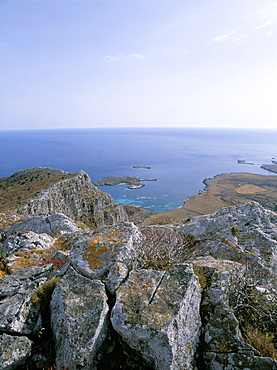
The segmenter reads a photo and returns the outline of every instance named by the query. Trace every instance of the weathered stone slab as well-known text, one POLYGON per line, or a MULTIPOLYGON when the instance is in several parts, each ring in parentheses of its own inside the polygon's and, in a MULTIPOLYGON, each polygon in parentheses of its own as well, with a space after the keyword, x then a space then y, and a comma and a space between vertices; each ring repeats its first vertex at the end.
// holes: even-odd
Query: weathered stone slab
POLYGON ((172 369, 194 369, 195 363, 194 358, 199 339, 200 323, 200 317, 199 312, 201 296, 198 280, 192 269, 191 265, 173 265, 168 271, 146 270, 135 270, 131 272, 127 281, 118 288, 115 306, 112 310, 111 321, 114 328, 126 343, 141 354, 147 365, 159 370, 172 369))
POLYGON ((109 291, 113 294, 122 281, 127 277, 128 273, 132 266, 133 262, 134 250, 132 249, 133 237, 137 232, 137 228, 131 223, 122 223, 112 227, 105 227, 97 229, 94 233, 85 234, 81 236, 71 249, 70 256, 70 261, 75 269, 85 276, 94 279, 98 279, 104 282, 109 291))
POLYGON ((24 365, 26 360, 30 355, 33 342, 28 339, 27 337, 23 336, 17 337, 4 334, 0 336, 0 370, 11 370, 15 369, 20 365, 24 365))
POLYGON ((81 368, 88 369, 94 369, 96 365, 96 361, 95 354, 107 336, 108 315, 109 309, 104 284, 96 280, 93 281, 77 273, 74 269, 70 267, 67 272, 57 284, 52 296, 51 305, 51 326, 52 326, 56 350, 56 365, 58 368, 63 365, 73 369, 81 368))
POLYGON ((20 234, 25 233, 32 231, 37 234, 42 234, 44 233, 52 236, 55 235, 61 235, 65 233, 77 232, 79 229, 76 225, 72 219, 61 213, 57 213, 46 217, 37 216, 24 219, 24 220, 13 225, 8 229, 6 234, 7 236, 20 234))
POLYGON ((38 287, 46 281, 52 269, 51 265, 47 265, 43 267, 33 267, 25 268, 11 275, 6 275, 0 279, 0 332, 11 333, 30 334, 36 325, 39 315, 38 309, 31 303, 31 297, 38 287))
POLYGON ((241 204, 233 207, 223 208, 219 211, 211 215, 206 215, 194 217, 191 222, 181 227, 179 231, 185 234, 190 234, 202 242, 201 246, 204 252, 211 255, 215 258, 222 259, 227 259, 244 263, 249 262, 258 264, 263 267, 268 267, 276 269, 277 259, 277 215, 273 212, 265 209, 256 202, 250 202, 246 204, 241 204))

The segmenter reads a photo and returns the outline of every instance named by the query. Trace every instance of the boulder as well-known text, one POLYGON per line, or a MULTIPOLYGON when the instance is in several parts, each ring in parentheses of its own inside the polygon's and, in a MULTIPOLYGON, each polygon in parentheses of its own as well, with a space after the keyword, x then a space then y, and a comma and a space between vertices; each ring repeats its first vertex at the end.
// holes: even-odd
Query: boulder
POLYGON ((200 241, 203 250, 203 254, 208 254, 218 259, 231 260, 244 263, 249 262, 257 264, 263 268, 267 267, 275 270, 277 265, 277 215, 273 212, 265 209, 256 202, 250 202, 246 204, 241 204, 233 207, 223 208, 219 211, 211 215, 206 215, 194 217, 191 222, 179 228, 179 231, 185 234, 190 234, 200 241))
POLYGON ((74 269, 70 267, 67 272, 57 284, 54 291, 50 305, 51 309, 51 324, 55 341, 56 353, 56 367, 67 366, 73 369, 77 368, 92 369, 96 369, 96 352, 101 346, 107 335, 108 316, 109 308, 104 284, 98 280, 91 280, 77 273, 74 269))
POLYGON ((24 233, 33 232, 37 234, 42 234, 44 233, 52 236, 55 235, 61 235, 65 233, 77 232, 79 229, 76 225, 73 220, 62 213, 58 213, 45 217, 39 216, 27 218, 20 222, 14 224, 7 230, 6 235, 8 237, 12 235, 16 235, 24 233))
POLYGON ((200 328, 201 324, 199 311, 200 307, 201 291, 198 279, 194 274, 191 265, 173 265, 168 271, 146 270, 132 270, 126 282, 119 287, 116 293, 116 302, 112 310, 111 319, 113 327, 127 345, 142 355, 146 365, 160 370, 173 369, 194 369, 196 351, 199 341, 200 328))
POLYGON ((10 370, 17 369, 18 366, 25 364, 26 359, 30 356, 31 352, 32 344, 33 344, 31 340, 24 336, 13 336, 9 335, 5 334, 0 335, 0 368, 3 370, 10 370))
POLYGON ((0 279, 0 331, 9 334, 31 334, 38 320, 39 316, 38 308, 32 304, 31 299, 32 294, 36 292, 37 288, 47 280, 52 269, 51 265, 47 265, 43 267, 28 267, 16 272, 12 275, 6 275, 0 279))
POLYGON ((111 227, 105 227, 99 228, 93 233, 85 233, 79 237, 73 246, 70 252, 70 260, 73 267, 80 273, 92 279, 99 279, 104 283, 111 294, 113 294, 120 284, 127 276, 130 269, 132 268, 134 252, 133 247, 133 239, 138 231, 137 227, 130 223, 121 223, 111 227))

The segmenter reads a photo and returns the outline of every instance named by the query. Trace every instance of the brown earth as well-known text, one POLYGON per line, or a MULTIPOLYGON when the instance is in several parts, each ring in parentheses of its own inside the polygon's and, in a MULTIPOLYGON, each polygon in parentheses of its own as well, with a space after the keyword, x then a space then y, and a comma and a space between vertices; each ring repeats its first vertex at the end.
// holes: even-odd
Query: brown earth
POLYGON ((242 203, 246 203, 250 201, 256 201, 266 208, 277 212, 277 175, 260 175, 248 173, 231 173, 229 174, 220 174, 211 179, 205 179, 204 182, 206 186, 205 190, 197 195, 193 195, 186 201, 182 207, 172 211, 153 215, 142 222, 147 225, 154 223, 156 219, 163 217, 166 219, 171 219, 175 221, 185 221, 193 217, 198 215, 214 213, 223 207, 227 207, 242 203))

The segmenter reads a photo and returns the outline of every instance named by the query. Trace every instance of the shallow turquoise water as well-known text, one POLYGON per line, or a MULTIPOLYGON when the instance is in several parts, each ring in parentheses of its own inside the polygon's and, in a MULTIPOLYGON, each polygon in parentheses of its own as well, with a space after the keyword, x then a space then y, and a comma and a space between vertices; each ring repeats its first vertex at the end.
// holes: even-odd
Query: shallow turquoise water
POLYGON ((143 188, 132 190, 128 189, 126 185, 108 186, 98 187, 104 191, 109 192, 118 203, 137 205, 159 213, 180 207, 189 196, 203 189, 203 178, 212 177, 220 173, 237 172, 249 172, 263 174, 272 174, 260 168, 260 164, 270 164, 272 159, 277 155, 277 130, 229 130, 207 129, 143 129, 97 129, 10 131, 0 131, 0 177, 8 176, 20 169, 38 166, 43 166, 62 169, 69 172, 74 172, 81 169, 87 172, 93 181, 106 176, 131 176, 157 178, 158 181, 148 181, 143 188), (142 165, 151 166, 151 169, 133 169, 132 165, 142 165), (254 164, 238 164, 237 159, 243 159, 254 164))

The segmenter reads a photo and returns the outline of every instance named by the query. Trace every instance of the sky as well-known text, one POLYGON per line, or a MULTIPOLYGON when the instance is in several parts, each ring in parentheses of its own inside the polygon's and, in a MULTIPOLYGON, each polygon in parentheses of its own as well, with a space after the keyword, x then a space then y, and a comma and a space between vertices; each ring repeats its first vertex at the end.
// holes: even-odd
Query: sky
POLYGON ((0 0, 0 129, 90 128, 99 127, 209 127, 277 128, 277 0, 75 0, 0 0))

